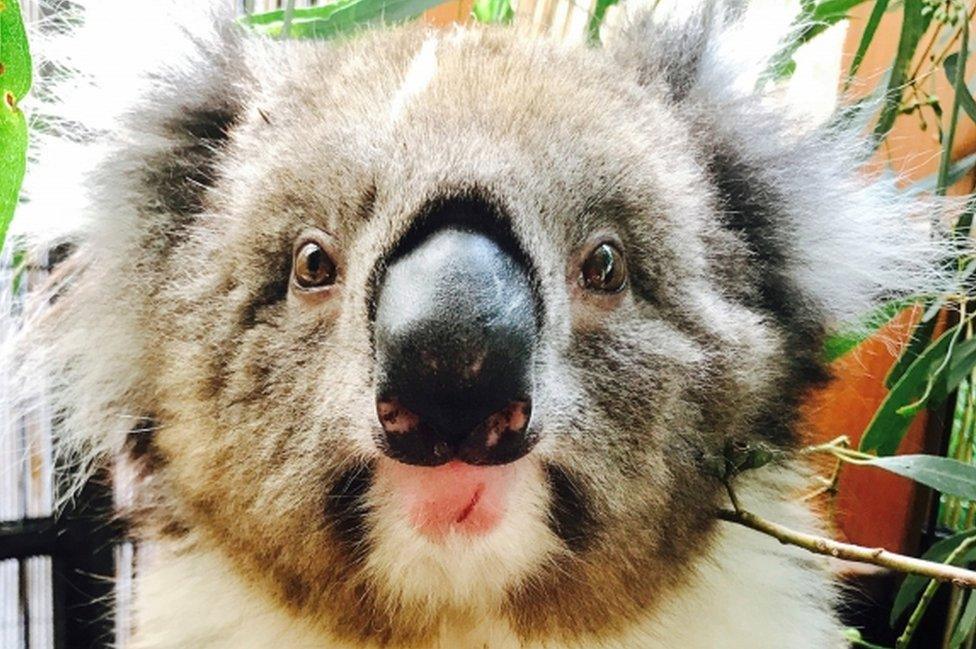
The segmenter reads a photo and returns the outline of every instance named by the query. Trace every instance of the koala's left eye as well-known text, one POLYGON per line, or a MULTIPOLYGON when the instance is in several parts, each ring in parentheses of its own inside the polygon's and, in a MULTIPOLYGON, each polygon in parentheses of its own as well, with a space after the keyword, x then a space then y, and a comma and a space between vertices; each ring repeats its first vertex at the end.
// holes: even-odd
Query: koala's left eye
POLYGON ((626 282, 627 274, 625 259, 621 250, 615 245, 611 243, 602 243, 592 250, 582 264, 580 282, 583 287, 595 291, 613 293, 620 291, 626 282))
POLYGON ((296 251, 293 266, 293 274, 296 285, 304 289, 311 289, 329 286, 335 283, 337 274, 336 264, 321 245, 315 242, 310 241, 301 245, 296 251))

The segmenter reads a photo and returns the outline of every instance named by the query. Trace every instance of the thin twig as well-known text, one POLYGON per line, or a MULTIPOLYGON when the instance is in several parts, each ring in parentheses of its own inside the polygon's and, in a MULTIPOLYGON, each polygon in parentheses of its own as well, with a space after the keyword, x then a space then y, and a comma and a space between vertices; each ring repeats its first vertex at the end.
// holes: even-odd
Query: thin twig
POLYGON ((948 582, 969 588, 976 588, 976 572, 952 566, 898 554, 881 548, 871 548, 837 541, 824 537, 798 531, 762 518, 750 512, 741 509, 737 511, 726 509, 719 509, 718 516, 721 520, 741 525, 775 538, 782 543, 802 548, 814 553, 854 562, 864 563, 888 568, 904 573, 919 575, 942 582, 948 582))
MULTIPOLYGON (((932 580, 926 587, 918 603, 912 613, 903 632, 896 641, 895 649, 904 649, 908 646, 939 586, 939 581, 932 580)), ((970 537, 965 540, 952 551, 947 558, 945 564, 936 564, 938 565, 952 568, 951 564, 967 553, 976 542, 976 537, 970 537)), ((953 581, 954 585, 961 586, 965 585, 953 581)))
MULTIPOLYGON (((959 39, 963 32, 961 25, 960 28, 956 30, 951 39, 933 59, 934 63, 933 68, 947 56, 952 48, 959 39)), ((966 17, 966 24, 970 23, 976 15, 976 3, 974 3, 969 10, 966 17)))
POLYGON ((935 45, 942 30, 943 25, 939 24, 932 33, 927 45, 923 50, 917 61, 916 65, 908 78, 913 81, 919 74, 929 54, 935 45))

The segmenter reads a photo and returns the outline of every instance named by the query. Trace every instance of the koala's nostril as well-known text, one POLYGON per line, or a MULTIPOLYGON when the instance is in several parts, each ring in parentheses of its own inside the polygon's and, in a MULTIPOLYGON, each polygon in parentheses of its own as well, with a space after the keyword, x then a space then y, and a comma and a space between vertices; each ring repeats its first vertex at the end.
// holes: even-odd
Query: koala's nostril
POLYGON ((452 424, 440 417, 441 429, 408 408, 396 396, 377 400, 377 414, 385 434, 380 446, 391 458, 411 464, 438 465, 456 458, 472 464, 503 464, 522 457, 532 446, 527 430, 531 414, 531 403, 527 401, 513 401, 489 415, 466 434, 454 435, 442 428, 452 424))
POLYGON ((507 462, 521 457, 534 441, 529 439, 527 430, 531 415, 531 401, 521 400, 512 402, 487 417, 470 435, 461 453, 465 460, 474 464, 494 464, 507 462))
POLYGON ((394 257, 378 285, 374 325, 377 372, 377 415, 383 433, 378 445, 393 458, 409 464, 438 465, 456 458, 474 464, 500 464, 514 461, 529 451, 535 442, 528 428, 531 416, 532 358, 536 332, 535 302, 527 269, 506 246, 487 234, 453 226, 437 230, 394 257))
POLYGON ((407 408, 395 398, 377 400, 377 413, 385 432, 390 435, 403 435, 416 431, 420 423, 419 417, 407 408))

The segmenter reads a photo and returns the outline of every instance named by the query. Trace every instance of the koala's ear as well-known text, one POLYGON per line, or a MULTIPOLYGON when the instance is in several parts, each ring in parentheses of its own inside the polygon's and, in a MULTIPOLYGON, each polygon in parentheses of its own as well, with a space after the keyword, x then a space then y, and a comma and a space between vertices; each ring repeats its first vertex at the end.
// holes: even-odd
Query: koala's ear
POLYGON ((763 96, 759 82, 773 56, 796 29, 789 8, 781 15, 771 15, 769 2, 759 11, 731 2, 700 0, 691 3, 662 1, 656 9, 632 9, 611 27, 605 38, 609 52, 661 98, 688 127, 688 133, 708 179, 716 208, 712 225, 735 237, 747 251, 748 276, 730 277, 728 287, 755 282, 749 302, 793 332, 807 331, 815 345, 816 333, 825 327, 854 322, 883 300, 910 295, 937 293, 951 288, 951 279, 939 269, 955 250, 931 225, 955 209, 953 202, 900 192, 897 178, 872 176, 861 171, 874 150, 858 124, 830 123, 819 126, 798 119, 784 96, 763 96))
POLYGON ((763 64, 773 54, 790 27, 791 13, 784 11, 765 18, 763 29, 754 30, 746 38, 743 32, 746 2, 731 0, 693 0, 689 2, 664 0, 651 8, 641 1, 622 5, 613 22, 604 31, 604 40, 610 53, 624 66, 635 71, 642 84, 660 87, 663 95, 675 102, 682 101, 698 87, 710 84, 710 78, 719 78, 726 84, 731 81, 740 86, 757 81, 763 64))
POLYGON ((75 253, 36 299, 39 308, 16 345, 18 380, 10 382, 9 399, 26 404, 50 403, 61 424, 57 450, 83 465, 118 453, 133 425, 156 412, 148 360, 156 343, 147 336, 146 318, 154 317, 145 304, 160 279, 132 269, 162 268, 164 259, 186 238, 186 230, 206 208, 207 189, 214 183, 229 133, 241 119, 253 86, 246 49, 250 45, 236 23, 231 2, 222 2, 226 12, 196 1, 100 0, 78 8, 79 14, 36 47, 46 69, 59 71, 53 80, 48 74, 34 114, 50 117, 51 131, 32 138, 37 158, 28 175, 24 191, 29 200, 18 210, 15 232, 24 234, 40 259, 52 241, 71 241, 75 253))
POLYGON ((680 17, 673 12, 660 12, 651 10, 626 11, 620 18, 621 24, 610 30, 606 37, 608 48, 618 61, 626 67, 636 70, 641 82, 647 84, 660 84, 665 94, 677 102, 683 99, 696 82, 704 52, 715 24, 716 16, 714 5, 706 4, 695 7, 685 15, 680 17))
MULTIPOLYGON (((157 211, 184 217, 191 216, 204 210, 203 194, 214 183, 217 170, 217 160, 232 128, 241 121, 252 82, 247 60, 246 38, 231 11, 219 11, 207 2, 208 13, 193 21, 182 17, 162 51, 168 54, 146 66, 147 74, 135 83, 141 86, 136 99, 119 122, 122 127, 121 136, 124 141, 142 143, 142 149, 127 162, 137 167, 143 186, 134 188, 143 193, 141 203, 157 211)), ((232 3, 223 3, 222 7, 230 8, 232 3)))

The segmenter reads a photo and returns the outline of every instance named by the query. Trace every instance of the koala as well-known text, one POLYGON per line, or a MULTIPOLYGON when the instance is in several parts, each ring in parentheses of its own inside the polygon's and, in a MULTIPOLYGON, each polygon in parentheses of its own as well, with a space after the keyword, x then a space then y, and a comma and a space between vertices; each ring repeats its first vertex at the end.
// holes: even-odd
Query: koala
POLYGON ((758 28, 738 7, 715 2, 677 18, 634 6, 597 48, 526 36, 511 28, 479 26, 439 31, 417 24, 373 29, 330 41, 273 40, 250 34, 220 8, 167 33, 165 56, 125 84, 112 70, 72 79, 92 101, 61 104, 76 136, 42 148, 22 220, 72 216, 71 257, 58 268, 18 346, 22 367, 40 375, 59 422, 59 450, 82 473, 121 461, 137 479, 126 517, 142 545, 135 587, 135 647, 221 649, 281 647, 555 649, 838 648, 846 645, 835 609, 838 591, 826 560, 716 518, 730 497, 714 466, 730 444, 759 444, 776 451, 776 461, 732 479, 741 506, 796 529, 821 533, 824 525, 801 499, 807 471, 789 455, 801 440, 798 411, 807 393, 830 378, 820 351, 827 332, 895 296, 933 289, 944 248, 925 221, 940 206, 858 172, 870 149, 859 129, 833 123, 814 129, 791 119, 758 86, 742 46, 758 28), (75 179, 43 171, 70 141, 78 162, 75 179), (125 101, 98 83, 125 85, 125 101))

